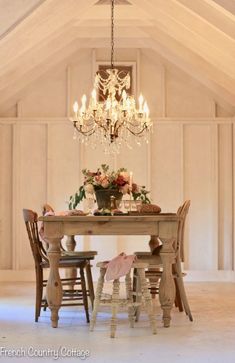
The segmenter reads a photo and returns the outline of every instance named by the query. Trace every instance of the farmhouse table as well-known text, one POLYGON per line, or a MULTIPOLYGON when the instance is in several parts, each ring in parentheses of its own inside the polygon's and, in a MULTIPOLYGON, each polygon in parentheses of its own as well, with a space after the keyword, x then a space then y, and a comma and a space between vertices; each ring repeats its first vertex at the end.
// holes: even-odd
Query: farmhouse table
POLYGON ((178 225, 180 221, 180 217, 175 214, 157 214, 155 215, 95 216, 45 216, 38 219, 44 223, 44 235, 47 239, 49 243, 48 255, 50 266, 50 271, 46 291, 48 305, 51 311, 51 324, 55 329, 58 325, 59 315, 58 313, 61 305, 62 297, 62 287, 58 267, 58 263, 61 256, 60 243, 64 235, 147 235, 151 237, 150 242, 151 251, 157 243, 156 235, 160 238, 163 244, 160 253, 163 269, 159 290, 159 298, 163 314, 163 320, 165 328, 170 325, 171 313, 175 297, 175 286, 172 274, 172 263, 174 262, 175 254, 173 243, 177 237, 178 225))

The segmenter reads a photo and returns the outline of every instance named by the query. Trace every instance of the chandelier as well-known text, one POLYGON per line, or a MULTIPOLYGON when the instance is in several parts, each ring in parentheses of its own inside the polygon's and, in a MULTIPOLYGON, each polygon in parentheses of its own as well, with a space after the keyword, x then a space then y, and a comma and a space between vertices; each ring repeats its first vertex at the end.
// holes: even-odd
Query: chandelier
POLYGON ((73 123, 74 129, 74 139, 78 139, 83 143, 88 144, 88 141, 94 148, 98 144, 102 144, 106 153, 118 153, 123 142, 130 148, 132 148, 133 140, 140 145, 141 137, 148 143, 149 134, 152 124, 149 115, 149 110, 147 104, 142 95, 139 96, 138 107, 133 96, 127 93, 130 88, 130 74, 122 70, 114 69, 114 4, 115 0, 111 0, 111 63, 110 68, 105 71, 98 71, 95 77, 94 86, 89 103, 85 94, 82 96, 80 108, 77 100, 73 105, 74 116, 70 119, 73 123), (102 94, 104 101, 97 100, 97 93, 102 94))

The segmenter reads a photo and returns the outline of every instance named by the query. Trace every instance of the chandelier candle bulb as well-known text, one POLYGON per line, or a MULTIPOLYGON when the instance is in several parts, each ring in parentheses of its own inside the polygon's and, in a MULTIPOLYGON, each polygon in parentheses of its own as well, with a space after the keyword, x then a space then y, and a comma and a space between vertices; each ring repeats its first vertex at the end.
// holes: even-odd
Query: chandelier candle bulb
POLYGON ((123 107, 123 111, 125 111, 127 107, 127 95, 125 90, 124 89, 122 93, 123 107))
POLYGON ((82 96, 81 102, 82 100, 82 105, 81 109, 82 113, 85 113, 86 109, 86 102, 87 98, 85 94, 82 96))
POLYGON ((92 95, 92 106, 93 110, 96 110, 96 91, 94 88, 91 95, 92 95))
POLYGON ((73 105, 73 110, 75 115, 75 119, 77 122, 78 118, 78 103, 76 100, 73 105))
POLYGON ((140 94, 139 99, 139 113, 142 114, 143 112, 143 98, 142 94, 140 94))

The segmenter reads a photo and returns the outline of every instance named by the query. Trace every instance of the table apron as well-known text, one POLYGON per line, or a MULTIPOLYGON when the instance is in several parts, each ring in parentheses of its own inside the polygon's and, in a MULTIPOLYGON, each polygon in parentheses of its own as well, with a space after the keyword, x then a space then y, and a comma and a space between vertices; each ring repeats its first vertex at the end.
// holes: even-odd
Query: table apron
POLYGON ((81 223, 75 222, 66 222, 44 222, 44 232, 46 237, 51 238, 61 238, 65 235, 157 235, 163 238, 171 238, 174 236, 176 236, 178 223, 177 221, 145 221, 136 223, 135 221, 121 222, 123 221, 105 221, 87 222, 85 221, 81 223))

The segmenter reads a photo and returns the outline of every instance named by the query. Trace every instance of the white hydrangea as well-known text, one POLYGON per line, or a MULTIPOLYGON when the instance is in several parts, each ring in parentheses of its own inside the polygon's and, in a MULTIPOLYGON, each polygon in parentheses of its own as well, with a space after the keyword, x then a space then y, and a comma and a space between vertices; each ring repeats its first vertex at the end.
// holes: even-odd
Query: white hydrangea
POLYGON ((85 193, 92 194, 94 193, 94 188, 92 184, 86 184, 84 187, 85 193))

